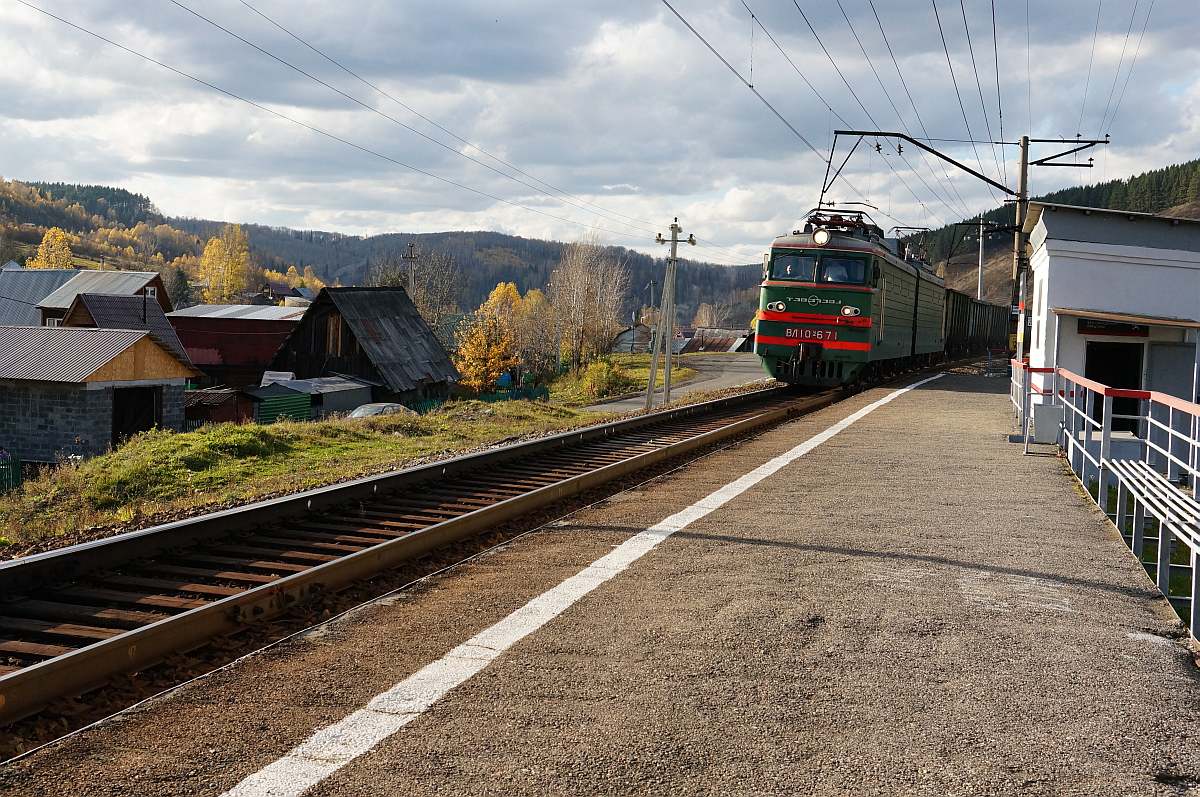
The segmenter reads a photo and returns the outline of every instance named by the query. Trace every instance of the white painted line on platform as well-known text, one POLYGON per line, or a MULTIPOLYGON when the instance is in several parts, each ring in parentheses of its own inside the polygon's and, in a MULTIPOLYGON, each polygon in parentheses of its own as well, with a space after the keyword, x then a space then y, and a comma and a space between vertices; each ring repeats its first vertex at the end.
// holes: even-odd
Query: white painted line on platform
POLYGON ((471 678, 513 645, 542 627, 606 581, 619 574, 669 536, 699 520, 892 400, 943 375, 937 374, 893 392, 859 410, 816 435, 633 537, 573 576, 533 599, 513 613, 376 697, 363 708, 322 729, 281 758, 243 780, 221 797, 297 797, 348 763, 366 753, 427 710, 434 703, 471 678))

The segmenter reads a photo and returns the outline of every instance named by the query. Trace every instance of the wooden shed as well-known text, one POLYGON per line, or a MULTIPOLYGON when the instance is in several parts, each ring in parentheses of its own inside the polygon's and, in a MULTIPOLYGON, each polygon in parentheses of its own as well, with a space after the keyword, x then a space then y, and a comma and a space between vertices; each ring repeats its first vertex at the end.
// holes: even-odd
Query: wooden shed
POLYGON ((273 359, 270 370, 293 372, 298 379, 329 376, 350 377, 376 386, 373 397, 375 401, 405 401, 446 396, 459 376, 448 355, 401 287, 359 288, 323 288, 273 359))

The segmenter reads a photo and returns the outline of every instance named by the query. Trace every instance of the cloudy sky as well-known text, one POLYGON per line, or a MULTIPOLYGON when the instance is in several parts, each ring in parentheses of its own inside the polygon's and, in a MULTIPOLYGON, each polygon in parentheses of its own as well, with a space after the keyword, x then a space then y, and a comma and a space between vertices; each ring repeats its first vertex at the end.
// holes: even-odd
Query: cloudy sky
MULTIPOLYGON (((704 245, 695 255, 717 262, 750 262, 817 199, 833 130, 846 124, 951 139, 1000 137, 991 2, 938 0, 937 7, 967 119, 964 123, 930 0, 912 0, 745 0, 670 0, 674 7, 795 129, 788 128, 659 0, 346 0, 336 3, 290 0, 28 0, 46 11, 255 104, 258 108, 64 25, 15 0, 0 0, 0 176, 117 185, 149 195, 168 214, 358 233, 482 229, 568 240, 592 233, 605 241, 653 252, 652 236, 676 216, 704 245), (964 8, 979 81, 977 86, 964 26, 964 8), (837 66, 836 70, 808 27, 809 21, 837 66)), ((1093 169, 1034 169, 1033 192, 1131 174, 1200 155, 1200 26, 1194 0, 1044 0, 1027 7, 1023 0, 997 0, 995 6, 1004 137, 1114 136, 1093 169)), ((869 140, 855 153, 830 199, 875 203, 883 226, 941 224, 994 205, 999 196, 982 183, 926 161, 910 147, 877 153, 869 140)), ((944 143, 949 154, 1011 185, 1015 147, 944 143)))

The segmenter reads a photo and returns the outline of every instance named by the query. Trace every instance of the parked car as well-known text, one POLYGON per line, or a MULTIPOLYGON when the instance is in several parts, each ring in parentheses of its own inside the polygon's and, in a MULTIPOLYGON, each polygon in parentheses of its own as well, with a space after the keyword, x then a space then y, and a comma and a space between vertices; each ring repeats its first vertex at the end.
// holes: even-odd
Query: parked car
POLYGON ((361 418, 385 415, 405 414, 414 415, 416 414, 413 410, 399 403, 380 402, 378 403, 370 403, 359 406, 352 411, 348 417, 353 418, 361 418))

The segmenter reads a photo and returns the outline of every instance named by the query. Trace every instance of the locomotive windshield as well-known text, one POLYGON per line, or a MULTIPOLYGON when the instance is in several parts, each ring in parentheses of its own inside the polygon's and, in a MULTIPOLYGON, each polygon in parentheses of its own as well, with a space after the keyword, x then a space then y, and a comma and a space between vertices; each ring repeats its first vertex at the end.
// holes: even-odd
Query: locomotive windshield
POLYGON ((781 280, 843 284, 865 284, 867 280, 867 260, 833 254, 823 255, 795 254, 775 254, 771 267, 771 279, 781 280))
POLYGON ((817 257, 813 256, 792 254, 778 255, 773 259, 772 274, 773 279, 813 282, 815 277, 817 262, 817 257))
POLYGON ((866 265, 864 261, 857 259, 845 258, 823 257, 820 264, 819 282, 861 284, 865 282, 866 272, 866 265))

